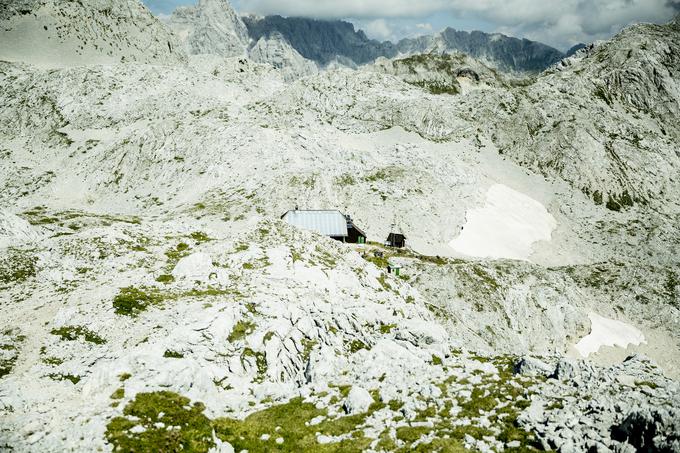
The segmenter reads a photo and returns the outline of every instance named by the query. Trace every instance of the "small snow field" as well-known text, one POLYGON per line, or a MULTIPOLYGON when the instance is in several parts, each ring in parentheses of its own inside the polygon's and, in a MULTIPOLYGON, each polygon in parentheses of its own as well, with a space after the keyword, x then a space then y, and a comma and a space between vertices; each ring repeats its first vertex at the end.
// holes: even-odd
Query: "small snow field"
POLYGON ((606 318, 591 312, 589 316, 591 323, 591 332, 579 341, 575 346, 576 349, 582 357, 586 358, 591 354, 596 353, 604 346, 627 348, 630 344, 635 346, 646 343, 644 335, 636 328, 630 325, 620 321, 606 318))
POLYGON ((449 243, 454 250, 465 255, 482 258, 503 258, 524 260, 528 261, 532 251, 532 245, 539 241, 550 241, 552 232, 556 228, 557 224, 554 218, 545 208, 542 204, 524 194, 501 184, 496 184, 488 189, 485 206, 468 211, 466 218, 466 223, 459 236, 449 243))

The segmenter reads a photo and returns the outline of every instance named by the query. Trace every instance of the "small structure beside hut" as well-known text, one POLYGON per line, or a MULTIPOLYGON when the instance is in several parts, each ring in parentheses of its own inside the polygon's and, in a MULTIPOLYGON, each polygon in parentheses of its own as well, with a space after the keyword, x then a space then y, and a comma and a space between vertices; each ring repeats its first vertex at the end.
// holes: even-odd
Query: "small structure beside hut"
POLYGON ((362 244, 366 243, 366 234, 359 228, 354 223, 349 215, 346 215, 336 210, 296 210, 287 211, 281 218, 289 224, 298 228, 316 232, 342 242, 349 243, 357 243, 362 244))
POLYGON ((388 274, 393 274, 398 277, 402 268, 402 266, 398 264, 393 263, 389 263, 387 269, 388 274))
POLYGON ((406 238, 403 234, 399 233, 395 233, 391 232, 393 233, 389 233, 388 237, 385 243, 386 246, 398 248, 404 248, 406 245, 406 238))

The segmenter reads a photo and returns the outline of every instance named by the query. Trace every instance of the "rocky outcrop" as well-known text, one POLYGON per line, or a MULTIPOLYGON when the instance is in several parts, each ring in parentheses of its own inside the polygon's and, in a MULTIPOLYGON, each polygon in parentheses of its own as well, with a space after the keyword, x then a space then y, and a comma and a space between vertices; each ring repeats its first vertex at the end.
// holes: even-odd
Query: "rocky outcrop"
POLYGON ((196 6, 180 7, 176 9, 167 21, 168 25, 180 39, 187 53, 193 55, 208 54, 226 57, 245 55, 249 40, 246 28, 242 21, 232 8, 228 0, 200 0, 196 6))
POLYGON ((273 34, 266 38, 262 36, 249 51, 249 55, 252 60, 258 63, 262 63, 271 65, 281 73, 285 81, 292 81, 302 77, 314 74, 318 72, 318 68, 314 62, 303 57, 279 34, 273 34))
POLYGON ((434 35, 401 40, 397 45, 398 51, 402 54, 435 53, 444 53, 461 52, 479 60, 493 67, 510 72, 540 72, 560 60, 565 56, 562 52, 544 44, 526 39, 520 39, 497 33, 490 34, 479 31, 468 32, 448 28, 434 35))
POLYGON ((478 61, 463 54, 421 54, 408 57, 389 60, 381 57, 372 65, 367 65, 365 69, 396 76, 409 84, 423 88, 433 94, 458 94, 465 91, 482 87, 501 86, 505 84, 497 73, 478 61))
POLYGON ((328 21, 302 18, 274 16, 259 17, 255 16, 244 16, 243 19, 248 29, 248 33, 253 40, 257 41, 263 37, 267 38, 274 34, 278 34, 284 37, 296 51, 304 57, 317 63, 323 67, 336 60, 345 58, 356 64, 362 64, 371 62, 381 56, 396 56, 396 50, 394 45, 388 42, 381 43, 375 40, 369 40, 362 30, 356 30, 352 24, 344 21, 328 21))
POLYGON ((61 67, 132 62, 149 64, 172 65, 186 62, 186 56, 173 35, 138 0, 99 0, 72 2, 52 0, 23 0, 19 2, 3 2, 0 14, 0 60, 23 62, 42 67, 61 67))
POLYGON ((664 408, 645 407, 631 411, 622 422, 612 428, 612 439, 623 442, 634 447, 635 451, 654 452, 680 452, 680 412, 675 408, 664 408))
POLYGON ((680 388, 677 383, 662 376, 653 362, 643 356, 632 356, 620 364, 604 368, 593 367, 583 362, 561 359, 557 365, 552 378, 542 382, 529 408, 519 418, 520 424, 538 433, 539 444, 545 449, 553 449, 560 452, 583 451, 614 451, 675 452, 680 451, 680 415, 676 408, 680 400, 680 388), (578 389, 578 398, 565 396, 566 389, 578 389))
POLYGON ((36 241, 40 236, 39 232, 25 220, 13 214, 7 210, 0 208, 0 248, 21 245, 28 242, 36 241))
POLYGON ((680 130, 675 119, 680 113, 680 59, 680 33, 670 25, 655 25, 647 24, 630 27, 609 41, 581 51, 541 77, 524 89, 508 94, 502 93, 479 111, 478 121, 490 125, 488 131, 503 153, 522 165, 549 176, 559 176, 584 192, 597 203, 617 212, 635 205, 653 204, 664 211, 677 212, 680 183, 676 177, 680 167, 675 145, 680 137, 680 130))

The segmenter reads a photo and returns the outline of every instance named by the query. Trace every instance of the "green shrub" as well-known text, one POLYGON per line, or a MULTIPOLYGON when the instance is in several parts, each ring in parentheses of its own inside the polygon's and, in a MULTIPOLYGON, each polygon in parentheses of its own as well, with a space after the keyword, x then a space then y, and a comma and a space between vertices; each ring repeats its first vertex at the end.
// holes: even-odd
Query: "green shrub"
POLYGON ((121 288, 118 295, 116 295, 113 301, 113 305, 116 314, 130 316, 137 316, 141 312, 147 309, 149 305, 153 305, 161 303, 163 301, 163 297, 157 292, 152 290, 148 292, 134 287, 121 288))
POLYGON ((65 326, 57 329, 52 329, 51 334, 61 337, 64 340, 73 341, 81 338, 89 342, 100 345, 106 343, 106 340, 97 334, 82 326, 65 326))

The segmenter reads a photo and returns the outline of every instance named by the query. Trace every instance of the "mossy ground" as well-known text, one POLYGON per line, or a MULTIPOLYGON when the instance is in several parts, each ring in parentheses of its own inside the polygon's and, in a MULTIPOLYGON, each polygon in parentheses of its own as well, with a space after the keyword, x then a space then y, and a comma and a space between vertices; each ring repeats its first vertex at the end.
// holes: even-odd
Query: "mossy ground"
POLYGON ((213 446, 211 421, 203 414, 204 405, 200 403, 190 404, 190 399, 171 392, 161 391, 159 392, 137 394, 134 400, 127 404, 123 412, 124 416, 117 417, 111 420, 107 426, 106 437, 113 446, 115 451, 134 452, 157 452, 161 451, 174 452, 182 451, 197 452, 206 452, 213 446), (146 431, 139 433, 132 431, 133 426, 142 426, 146 431), (137 417, 138 421, 130 418, 137 417))
POLYGON ((37 271, 37 259, 30 250, 22 250, 13 248, 9 248, 0 258, 0 288, 7 285, 21 283, 36 275, 37 271))
POLYGON ((248 320, 241 320, 236 323, 231 332, 228 338, 231 343, 244 339, 250 332, 254 331, 255 325, 252 321, 248 320))
POLYGON ((17 329, 6 329, 0 336, 0 378, 1 378, 11 373, 16 363, 19 352, 19 345, 24 341, 25 337, 19 334, 17 329))
MULTIPOLYGON (((534 436, 517 425, 518 414, 529 405, 534 379, 513 375, 511 357, 491 357, 479 362, 495 365, 497 373, 474 371, 472 375, 481 377, 481 382, 472 385, 467 378, 461 379, 452 374, 437 385, 443 393, 435 398, 419 398, 423 404, 413 418, 405 419, 402 412, 403 401, 380 401, 378 390, 371 391, 374 401, 366 413, 344 415, 341 405, 351 390, 351 385, 330 385, 329 391, 307 400, 298 397, 253 413, 242 419, 224 417, 211 420, 203 414, 203 405, 171 392, 141 393, 128 403, 121 416, 111 420, 106 433, 107 439, 120 451, 158 451, 159 446, 174 451, 206 451, 213 445, 212 432, 220 439, 230 443, 236 451, 263 452, 358 452, 371 448, 377 451, 463 452, 467 435, 479 440, 489 435, 505 443, 519 440, 520 447, 505 451, 534 451, 534 436), (392 427, 384 427, 375 438, 367 436, 365 429, 372 426, 385 410, 392 422, 392 427), (316 440, 319 434, 337 438, 334 442, 321 444, 316 440), (328 403, 321 405, 313 402, 322 398, 328 403), (131 429, 137 425, 144 427, 144 432, 131 429), (322 420, 314 425, 309 422, 315 418, 322 420), (488 420, 491 424, 481 423, 482 419, 488 420)), ((447 370, 445 361, 437 360, 434 365, 447 370)), ((124 392, 116 391, 111 398, 124 397, 124 392)))
POLYGON ((106 343, 106 340, 97 334, 82 326, 64 326, 57 329, 52 329, 51 334, 61 337, 63 340, 72 341, 80 339, 99 345, 106 343))
POLYGON ((157 305, 163 302, 164 297, 158 290, 152 289, 147 290, 133 287, 120 288, 119 294, 114 297, 113 304, 116 314, 130 316, 136 316, 140 313, 145 310, 151 305, 157 305))
POLYGON ((237 301, 243 298, 243 294, 237 288, 217 288, 210 286, 205 286, 188 290, 176 291, 161 289, 153 287, 129 287, 121 288, 118 294, 113 298, 112 304, 116 314, 135 317, 149 308, 153 306, 162 307, 165 302, 174 301, 184 298, 203 298, 221 296, 228 296, 230 301, 237 301))

